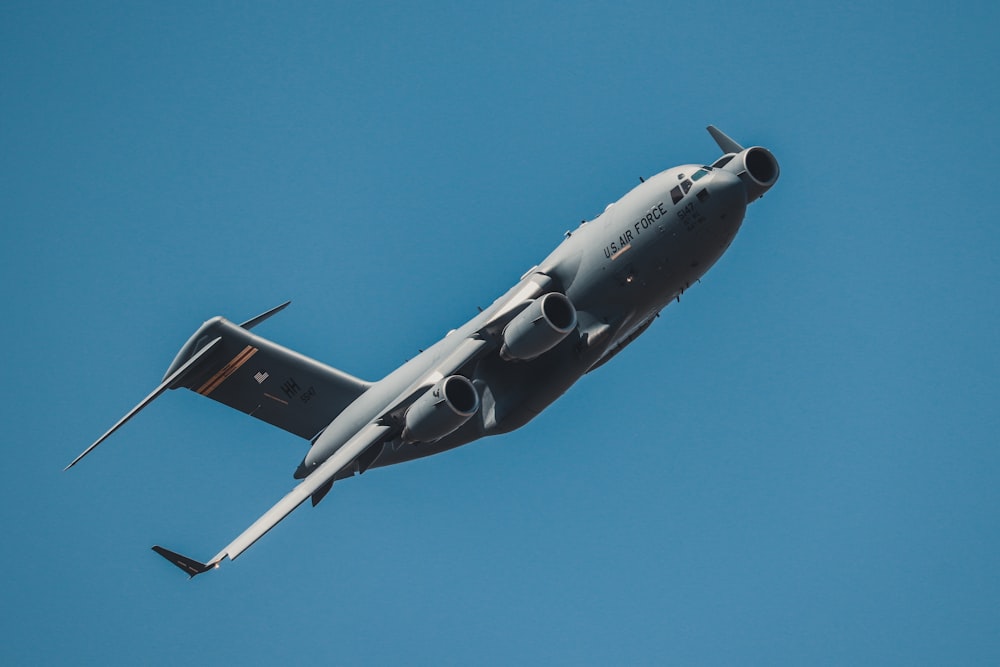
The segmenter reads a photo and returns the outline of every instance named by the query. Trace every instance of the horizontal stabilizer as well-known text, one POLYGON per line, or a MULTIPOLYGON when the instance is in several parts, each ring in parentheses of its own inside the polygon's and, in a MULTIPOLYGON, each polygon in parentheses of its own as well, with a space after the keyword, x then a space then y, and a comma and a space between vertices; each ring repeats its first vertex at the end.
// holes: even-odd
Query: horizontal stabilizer
POLYGON ((725 153, 741 153, 744 149, 742 146, 713 125, 708 125, 707 129, 720 148, 725 153))
POLYGON ((192 578, 209 570, 218 567, 218 563, 205 564, 159 546, 153 546, 151 549, 185 572, 192 578))

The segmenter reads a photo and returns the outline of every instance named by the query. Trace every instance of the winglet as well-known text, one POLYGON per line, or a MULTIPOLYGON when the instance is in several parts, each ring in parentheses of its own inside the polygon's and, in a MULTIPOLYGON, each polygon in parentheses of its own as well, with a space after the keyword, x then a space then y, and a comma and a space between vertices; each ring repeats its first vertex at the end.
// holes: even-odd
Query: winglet
POLYGON ((745 149, 742 146, 713 125, 709 125, 706 129, 724 153, 739 153, 745 149))
POLYGON ((199 360, 219 343, 222 337, 217 337, 206 345, 176 370, 168 375, 163 382, 105 433, 72 461, 64 470, 69 470, 123 425, 168 389, 176 381, 182 378, 186 372, 194 366, 199 360))
POLYGON ((193 578, 198 575, 218 567, 219 562, 214 562, 206 564, 187 557, 159 546, 153 546, 151 549, 179 568, 189 575, 189 578, 193 578))
POLYGON ((248 320, 240 325, 243 329, 249 330, 287 307, 291 303, 291 299, 259 315, 248 320))

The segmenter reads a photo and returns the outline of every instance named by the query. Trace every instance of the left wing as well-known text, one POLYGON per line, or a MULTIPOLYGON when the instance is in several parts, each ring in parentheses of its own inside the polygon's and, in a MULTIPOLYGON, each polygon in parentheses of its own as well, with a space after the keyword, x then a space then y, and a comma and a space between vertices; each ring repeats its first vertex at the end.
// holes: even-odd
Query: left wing
POLYGON ((415 395, 429 387, 445 376, 450 375, 476 357, 489 344, 481 338, 466 338, 455 349, 429 370, 423 373, 384 410, 360 430, 298 485, 242 533, 205 564, 159 546, 154 546, 153 550, 193 577, 216 567, 226 558, 235 559, 306 500, 315 494, 325 494, 338 473, 351 465, 368 451, 379 448, 392 432, 398 431, 399 427, 385 422, 385 418, 407 404, 415 395))
POLYGON ((307 440, 311 439, 349 405, 373 385, 252 333, 250 329, 290 304, 286 302, 239 325, 220 317, 209 319, 192 335, 177 355, 160 385, 69 464, 66 469, 74 466, 113 433, 168 389, 187 388, 307 440))
POLYGON ((227 557, 231 560, 236 558, 307 499, 333 478, 335 474, 348 465, 363 452, 370 447, 380 443, 391 427, 371 422, 329 458, 307 478, 297 486, 241 534, 217 554, 207 563, 202 563, 156 545, 152 549, 193 577, 216 567, 227 557))
MULTIPOLYGON (((314 504, 326 494, 337 475, 357 462, 362 470, 376 459, 383 444, 401 430, 398 417, 415 398, 442 379, 455 373, 490 349, 495 349, 499 330, 533 300, 552 288, 553 282, 549 276, 533 269, 524 275, 521 281, 458 331, 451 334, 437 345, 446 345, 436 353, 436 359, 414 372, 412 381, 401 385, 406 388, 374 410, 372 418, 300 483, 268 511, 205 564, 159 546, 152 549, 192 577, 217 567, 225 558, 235 559, 311 496, 314 504)), ((226 347, 227 340, 244 343, 245 331, 280 309, 283 305, 237 327, 220 320, 212 320, 203 327, 208 335, 192 337, 191 346, 182 350, 163 383, 156 390, 71 464, 75 464, 122 424, 168 388, 197 384, 207 372, 200 368, 203 358, 228 358, 228 352, 219 356, 218 349, 226 347), (211 341, 199 348, 205 340, 211 341)), ((285 349, 274 346, 267 349, 277 356, 286 353, 285 349)), ((254 339, 254 347, 264 350, 264 343, 254 339)), ((343 386, 345 379, 338 376, 335 382, 343 386)), ((359 382, 358 389, 368 390, 359 382)), ((224 365, 220 372, 227 377, 224 365)))

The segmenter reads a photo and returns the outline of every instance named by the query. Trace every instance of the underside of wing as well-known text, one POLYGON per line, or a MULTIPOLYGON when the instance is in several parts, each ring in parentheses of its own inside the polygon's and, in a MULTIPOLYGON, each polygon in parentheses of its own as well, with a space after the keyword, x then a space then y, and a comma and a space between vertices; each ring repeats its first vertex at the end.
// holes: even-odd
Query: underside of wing
POLYGON ((152 549, 192 577, 217 567, 225 558, 232 560, 236 558, 281 521, 308 498, 328 485, 337 473, 370 447, 377 447, 390 429, 387 425, 371 423, 361 430, 312 474, 298 485, 207 563, 200 562, 159 546, 152 549))

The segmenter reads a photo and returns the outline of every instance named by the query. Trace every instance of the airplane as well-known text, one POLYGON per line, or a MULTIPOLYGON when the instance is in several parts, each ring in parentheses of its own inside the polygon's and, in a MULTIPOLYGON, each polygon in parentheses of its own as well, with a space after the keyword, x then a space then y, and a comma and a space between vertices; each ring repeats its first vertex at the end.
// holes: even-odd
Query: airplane
POLYGON ((181 348, 158 386, 65 468, 75 465, 167 389, 187 388, 311 442, 293 477, 303 481, 206 563, 154 545, 153 549, 192 578, 235 559, 307 499, 315 506, 327 495, 335 481, 381 467, 440 453, 485 437, 509 432, 528 423, 579 379, 610 360, 646 330, 665 308, 707 272, 729 247, 743 221, 747 206, 764 195, 778 181, 779 165, 770 150, 760 146, 745 148, 712 125, 706 128, 724 154, 712 163, 675 166, 646 179, 592 220, 580 223, 553 252, 490 306, 378 382, 365 381, 251 333, 252 329, 289 305, 288 301, 239 325, 219 316, 206 321, 181 348))

